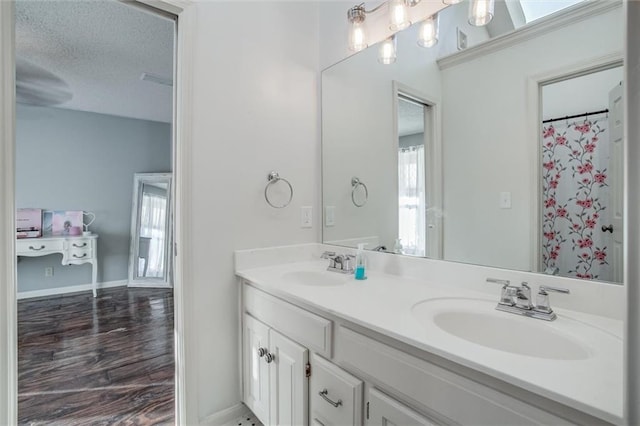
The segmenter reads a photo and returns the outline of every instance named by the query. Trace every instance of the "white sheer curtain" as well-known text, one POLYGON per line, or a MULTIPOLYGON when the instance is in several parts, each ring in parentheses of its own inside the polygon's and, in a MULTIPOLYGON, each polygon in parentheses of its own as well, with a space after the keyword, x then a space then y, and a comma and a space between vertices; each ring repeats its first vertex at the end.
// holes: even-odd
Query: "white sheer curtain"
POLYGON ((164 253, 166 234, 167 206, 167 198, 153 193, 144 192, 142 198, 140 217, 140 238, 150 238, 148 256, 146 260, 147 264, 145 277, 150 277, 163 278, 165 270, 165 257, 164 253))
POLYGON ((420 256, 424 256, 426 252, 426 220, 425 171, 425 154, 424 145, 400 148, 398 161, 399 179, 399 235, 403 249, 403 253, 420 256))

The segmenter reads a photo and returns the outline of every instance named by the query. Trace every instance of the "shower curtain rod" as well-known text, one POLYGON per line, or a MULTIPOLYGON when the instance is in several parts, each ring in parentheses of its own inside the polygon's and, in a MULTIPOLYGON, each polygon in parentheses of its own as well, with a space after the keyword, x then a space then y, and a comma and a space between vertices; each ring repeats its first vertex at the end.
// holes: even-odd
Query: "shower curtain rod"
POLYGON ((555 118, 546 120, 543 120, 542 123, 547 123, 561 120, 565 120, 582 117, 584 116, 585 118, 590 115, 602 114, 603 113, 607 113, 610 111, 607 109, 606 109, 598 111, 590 112, 568 116, 555 118))

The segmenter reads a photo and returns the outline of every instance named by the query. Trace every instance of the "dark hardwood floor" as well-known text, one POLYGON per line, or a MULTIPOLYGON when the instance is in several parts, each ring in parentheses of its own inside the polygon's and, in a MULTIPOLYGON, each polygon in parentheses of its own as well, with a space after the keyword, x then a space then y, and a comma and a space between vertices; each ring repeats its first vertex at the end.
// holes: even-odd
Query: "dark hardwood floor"
POLYGON ((18 302, 18 415, 20 425, 109 425, 114 424, 147 425, 174 424, 174 387, 173 300, 172 291, 163 289, 131 289, 120 287, 99 291, 95 300, 89 292, 45 298, 22 300, 18 302))

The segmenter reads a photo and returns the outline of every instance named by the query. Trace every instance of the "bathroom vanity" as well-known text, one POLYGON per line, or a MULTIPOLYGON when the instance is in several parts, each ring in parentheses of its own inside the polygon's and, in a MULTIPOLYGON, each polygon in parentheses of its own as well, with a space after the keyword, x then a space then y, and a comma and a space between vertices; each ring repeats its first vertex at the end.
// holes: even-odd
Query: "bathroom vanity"
MULTIPOLYGON (((357 281, 350 275, 326 271, 327 261, 313 255, 310 260, 268 265, 235 260, 242 291, 243 400, 264 424, 360 425, 407 424, 427 425, 444 424, 503 425, 568 424, 617 424, 622 422, 622 322, 612 318, 559 308, 557 321, 542 321, 495 310, 501 288, 481 281, 458 286, 438 281, 437 273, 420 279, 370 269, 368 281, 357 281)), ((381 253, 379 257, 400 270, 411 267, 396 264, 412 260, 381 253)))

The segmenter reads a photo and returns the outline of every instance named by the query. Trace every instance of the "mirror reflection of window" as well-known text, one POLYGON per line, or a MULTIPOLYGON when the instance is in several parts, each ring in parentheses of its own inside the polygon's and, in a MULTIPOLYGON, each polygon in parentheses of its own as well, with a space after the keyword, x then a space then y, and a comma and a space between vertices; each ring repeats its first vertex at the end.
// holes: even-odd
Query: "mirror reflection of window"
POLYGON ((399 223, 398 234, 402 248, 402 253, 419 256, 425 256, 426 252, 426 188, 425 151, 425 106, 409 99, 400 96, 398 100, 398 133, 399 137, 398 170, 399 223))
POLYGON ((139 248, 137 270, 137 277, 160 278, 164 277, 165 271, 165 248, 167 216, 167 184, 143 184, 140 212, 139 248))

